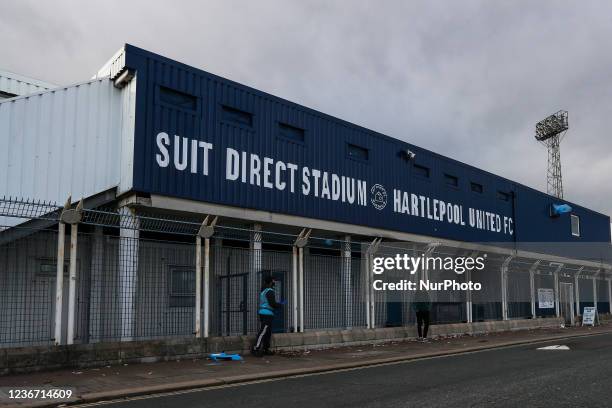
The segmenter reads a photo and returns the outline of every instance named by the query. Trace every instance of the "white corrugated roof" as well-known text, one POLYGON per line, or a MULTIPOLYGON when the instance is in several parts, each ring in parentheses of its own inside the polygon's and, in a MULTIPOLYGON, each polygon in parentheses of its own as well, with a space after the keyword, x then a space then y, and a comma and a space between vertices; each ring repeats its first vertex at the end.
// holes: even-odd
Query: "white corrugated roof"
POLYGON ((17 74, 8 71, 0 70, 0 92, 7 94, 20 96, 55 88, 57 87, 57 85, 49 83, 17 74))

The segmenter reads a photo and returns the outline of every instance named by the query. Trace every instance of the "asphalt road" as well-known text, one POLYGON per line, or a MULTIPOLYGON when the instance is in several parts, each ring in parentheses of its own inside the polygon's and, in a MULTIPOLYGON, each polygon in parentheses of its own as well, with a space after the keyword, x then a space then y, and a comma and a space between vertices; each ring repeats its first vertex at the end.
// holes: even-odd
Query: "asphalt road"
POLYGON ((103 406, 120 408, 205 407, 275 407, 290 408, 347 407, 581 407, 612 407, 612 334, 607 334, 515 347, 366 368, 362 369, 292 378, 155 397, 117 402, 103 406), (556 344, 569 346, 569 351, 543 351, 536 348, 556 344))

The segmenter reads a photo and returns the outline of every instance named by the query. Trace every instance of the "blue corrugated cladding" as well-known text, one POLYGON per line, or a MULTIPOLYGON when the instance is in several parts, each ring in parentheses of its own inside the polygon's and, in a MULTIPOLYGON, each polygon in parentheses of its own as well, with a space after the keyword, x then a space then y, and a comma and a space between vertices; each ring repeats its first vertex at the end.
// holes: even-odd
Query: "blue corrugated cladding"
POLYGON ((545 194, 456 161, 219 77, 126 44, 126 65, 137 72, 137 97, 134 172, 134 190, 234 206, 465 241, 521 241, 525 242, 564 241, 608 242, 610 238, 609 217, 572 204, 575 214, 581 217, 581 238, 571 237, 569 216, 549 218, 548 206, 556 200, 545 194), (258 154, 262 161, 266 157, 300 165, 294 193, 277 190, 226 179, 226 148, 258 154), (340 202, 301 193, 302 166, 367 181, 368 197, 367 206, 344 204, 340 202), (159 150, 155 136, 160 132, 168 133, 172 144, 174 135, 212 143, 208 175, 178 170, 172 164, 162 169, 155 160, 159 150), (393 189, 461 205, 464 225, 394 212, 393 189), (469 208, 482 210, 515 220, 515 234, 490 231, 469 227, 469 208), (160 100, 160 87, 165 87, 194 96, 197 102, 188 108, 178 108, 160 100), (221 117, 223 105, 253 114, 251 126, 224 121, 221 117), (381 210, 375 209, 370 200, 370 189, 375 184, 383 185, 387 193, 387 205, 381 210), (278 122, 304 129, 304 142, 279 137, 278 122), (353 159, 347 156, 347 142, 368 149, 368 160, 353 159), (430 171, 429 179, 417 176, 412 163, 428 167, 430 171), (415 161, 407 161, 400 152, 408 148, 416 153, 415 161), (447 184, 444 174, 456 176, 459 184, 455 187, 447 184), (483 186, 482 194, 471 190, 472 181, 483 186), (497 196, 500 191, 511 195, 507 202, 497 196))

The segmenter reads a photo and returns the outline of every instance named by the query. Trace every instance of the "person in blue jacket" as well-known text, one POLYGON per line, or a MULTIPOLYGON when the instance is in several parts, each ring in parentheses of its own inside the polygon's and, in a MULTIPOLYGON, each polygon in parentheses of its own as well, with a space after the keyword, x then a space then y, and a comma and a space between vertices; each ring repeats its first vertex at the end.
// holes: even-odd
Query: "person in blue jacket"
POLYGON ((252 353, 257 356, 261 356, 265 354, 274 354, 270 349, 270 345, 272 330, 272 324, 274 317, 274 312, 281 307, 282 302, 277 302, 274 289, 275 282, 273 277, 269 276, 264 279, 264 284, 261 292, 259 295, 259 304, 258 313, 261 324, 260 330, 257 335, 255 343, 252 350, 252 353))

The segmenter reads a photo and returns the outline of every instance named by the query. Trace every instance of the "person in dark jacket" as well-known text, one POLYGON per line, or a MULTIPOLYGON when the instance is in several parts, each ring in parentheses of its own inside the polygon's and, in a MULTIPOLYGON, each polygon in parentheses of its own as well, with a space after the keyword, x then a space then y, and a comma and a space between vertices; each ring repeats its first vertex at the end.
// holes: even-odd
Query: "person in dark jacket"
POLYGON ((430 319, 431 301, 429 295, 427 291, 420 290, 416 293, 413 305, 416 314, 418 337, 418 341, 426 341, 427 335, 430 319))
POLYGON ((258 313, 261 325, 252 350, 252 355, 261 356, 265 354, 274 354, 270 350, 270 345, 272 330, 272 324, 274 317, 274 311, 278 309, 282 306, 282 303, 277 302, 274 289, 275 281, 270 275, 264 279, 264 285, 259 296, 259 306, 258 313))

